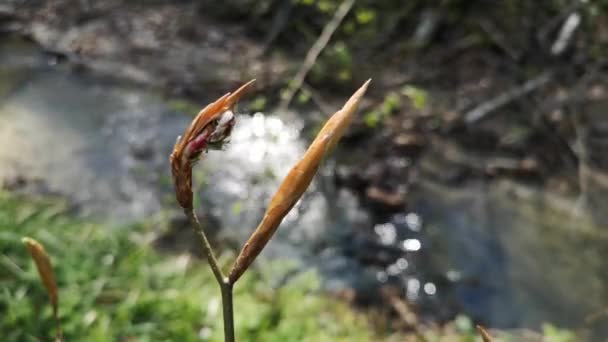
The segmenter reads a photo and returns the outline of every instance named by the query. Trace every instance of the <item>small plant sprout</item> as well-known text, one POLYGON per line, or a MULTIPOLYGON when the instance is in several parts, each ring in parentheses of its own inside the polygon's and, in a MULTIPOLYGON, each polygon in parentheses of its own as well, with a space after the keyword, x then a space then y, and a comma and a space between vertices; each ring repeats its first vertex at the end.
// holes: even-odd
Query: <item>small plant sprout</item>
POLYGON ((214 275, 220 286, 222 297, 225 341, 230 342, 235 341, 232 296, 233 286, 264 248, 276 231, 283 219, 308 188, 322 161, 334 148, 350 123, 366 91, 371 80, 369 80, 355 92, 342 108, 330 117, 302 157, 291 169, 272 198, 260 223, 242 248, 227 276, 221 270, 205 232, 193 209, 192 176, 192 166, 206 150, 221 147, 230 134, 235 121, 232 107, 251 87, 253 80, 242 86, 233 93, 228 93, 203 109, 195 118, 187 129, 183 136, 179 138, 170 157, 171 168, 178 202, 184 210, 201 242, 204 251, 214 275))
POLYGON ((58 313, 59 295, 55 275, 52 266, 50 258, 42 244, 31 238, 25 237, 21 240, 25 245, 35 264, 39 274, 39 276, 48 294, 57 328, 56 335, 56 340, 61 341, 63 340, 58 313))

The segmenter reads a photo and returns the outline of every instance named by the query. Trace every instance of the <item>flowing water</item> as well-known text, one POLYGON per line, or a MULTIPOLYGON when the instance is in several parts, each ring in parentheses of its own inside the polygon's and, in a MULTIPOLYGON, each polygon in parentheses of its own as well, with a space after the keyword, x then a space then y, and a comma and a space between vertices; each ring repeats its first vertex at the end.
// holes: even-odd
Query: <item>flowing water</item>
MULTIPOLYGON (((349 191, 335 187, 332 176, 332 160, 328 160, 310 190, 287 217, 264 255, 270 258, 289 258, 303 265, 318 267, 329 290, 355 288, 361 298, 373 297, 380 286, 390 284, 402 291, 403 295, 438 318, 460 310, 494 327, 536 327, 546 321, 569 327, 580 328, 586 316, 608 306, 608 275, 603 260, 608 254, 608 239, 606 232, 574 209, 576 202, 570 199, 556 200, 539 190, 503 181, 479 181, 451 188, 423 179, 410 195, 410 209, 380 221, 359 205, 358 198, 349 191)), ((77 72, 45 55, 29 44, 15 39, 0 46, 0 181, 11 186, 18 184, 38 192, 60 194, 77 204, 79 215, 114 222, 128 222, 146 218, 173 203, 167 157, 177 137, 192 118, 183 114, 169 101, 153 91, 77 72)), ((240 116, 230 143, 222 153, 210 151, 196 169, 198 205, 220 226, 220 234, 241 243, 254 228, 278 183, 305 148, 306 144, 299 134, 304 122, 291 116, 256 113, 240 116)), ((606 336, 601 323, 591 327, 606 336)))

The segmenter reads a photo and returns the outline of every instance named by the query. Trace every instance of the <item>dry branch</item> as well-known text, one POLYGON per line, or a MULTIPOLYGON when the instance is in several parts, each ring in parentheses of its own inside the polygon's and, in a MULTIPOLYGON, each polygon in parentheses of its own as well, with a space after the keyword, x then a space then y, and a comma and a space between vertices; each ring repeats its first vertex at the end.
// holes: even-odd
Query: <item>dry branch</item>
POLYGON ((346 0, 339 6, 330 22, 325 26, 321 34, 308 52, 302 65, 293 80, 289 83, 286 91, 278 108, 282 111, 286 110, 294 96, 301 87, 308 73, 315 63, 318 57, 328 43, 334 33, 353 6, 356 0, 346 0))
POLYGON ((537 77, 526 82, 522 85, 511 89, 477 106, 465 114, 465 123, 470 124, 474 123, 484 118, 498 109, 508 104, 513 101, 518 99, 534 91, 547 83, 552 79, 552 75, 550 72, 546 72, 537 77))

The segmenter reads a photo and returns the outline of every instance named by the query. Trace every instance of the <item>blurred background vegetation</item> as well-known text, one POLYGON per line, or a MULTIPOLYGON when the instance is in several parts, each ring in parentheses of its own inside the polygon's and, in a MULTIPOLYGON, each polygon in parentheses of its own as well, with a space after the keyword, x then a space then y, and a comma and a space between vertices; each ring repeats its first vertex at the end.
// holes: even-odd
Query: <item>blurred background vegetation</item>
POLYGON ((362 81, 373 77, 373 85, 352 128, 307 195, 288 218, 256 269, 236 289, 237 338, 244 341, 478 340, 473 324, 483 323, 498 340, 598 341, 607 339, 608 280, 603 261, 608 254, 608 137, 606 74, 608 41, 608 1, 439 0, 435 1, 227 0, 222 2, 201 0, 6 0, 0 4, 0 183, 4 189, 0 196, 0 334, 10 341, 49 340, 53 330, 51 311, 20 237, 31 236, 45 244, 56 265, 61 293, 61 320, 68 340, 221 340, 219 292, 173 199, 166 160, 175 138, 200 107, 250 78, 258 79, 256 92, 239 106, 240 117, 233 143, 222 153, 210 152, 198 170, 197 205, 227 264, 253 227, 286 168, 293 163, 324 120, 362 81))

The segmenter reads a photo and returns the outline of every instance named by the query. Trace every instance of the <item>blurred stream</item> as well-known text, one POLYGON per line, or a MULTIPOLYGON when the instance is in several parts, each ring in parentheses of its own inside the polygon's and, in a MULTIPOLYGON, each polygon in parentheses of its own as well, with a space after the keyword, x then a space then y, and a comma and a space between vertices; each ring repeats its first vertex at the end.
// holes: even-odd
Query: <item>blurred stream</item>
MULTIPOLYGON (((320 270, 326 287, 331 290, 356 289, 360 298, 372 300, 381 285, 392 284, 431 317, 446 319, 454 312, 463 312, 496 328, 538 327, 543 321, 578 329, 586 316, 608 305, 608 273, 602 262, 608 254, 608 238, 606 231, 575 210, 575 199, 554 200, 542 191, 505 181, 488 182, 483 180, 470 184, 448 187, 423 179, 409 195, 409 209, 381 220, 362 207, 356 195, 333 184, 333 160, 328 160, 311 189, 288 216, 264 255, 270 258, 289 258, 306 266, 313 265, 320 270)), ((114 222, 126 222, 144 219, 166 207, 172 196, 167 159, 176 138, 191 120, 156 92, 76 72, 24 42, 16 40, 0 43, 0 183, 9 184, 23 183, 33 191, 64 195, 77 205, 81 216, 114 222)), ((230 144, 222 153, 211 151, 197 168, 199 205, 221 226, 221 235, 242 243, 256 225, 280 180, 305 149, 306 143, 298 134, 305 123, 291 116, 256 113, 240 116, 230 144)), ((608 336, 606 328, 594 326, 600 336, 608 336)))

